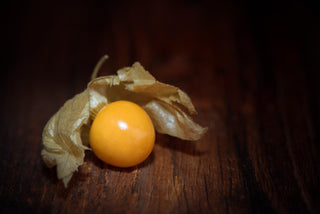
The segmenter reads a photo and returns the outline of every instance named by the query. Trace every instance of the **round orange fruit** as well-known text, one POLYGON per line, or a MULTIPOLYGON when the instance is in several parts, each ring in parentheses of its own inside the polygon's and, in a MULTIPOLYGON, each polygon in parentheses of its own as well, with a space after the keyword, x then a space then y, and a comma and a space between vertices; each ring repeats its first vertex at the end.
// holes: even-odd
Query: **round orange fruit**
POLYGON ((155 140, 155 131, 151 120, 147 113, 138 105, 132 102, 126 101, 116 101, 106 106, 98 113, 91 126, 89 137, 90 146, 97 157, 108 164, 119 167, 129 167, 134 166, 144 161, 149 156, 153 149, 155 140))

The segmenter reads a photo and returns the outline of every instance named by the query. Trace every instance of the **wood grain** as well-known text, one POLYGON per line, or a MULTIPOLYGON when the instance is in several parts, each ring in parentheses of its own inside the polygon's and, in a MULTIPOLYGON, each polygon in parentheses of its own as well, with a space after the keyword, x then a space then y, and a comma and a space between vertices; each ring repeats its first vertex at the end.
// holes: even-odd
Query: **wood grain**
POLYGON ((118 2, 98 1, 48 4, 37 0, 3 4, 4 26, 4 50, 2 54, 4 61, 1 82, 1 135, 0 187, 1 213, 27 212, 40 213, 235 213, 320 213, 320 148, 319 144, 320 122, 319 114, 320 98, 319 82, 320 32, 316 18, 320 8, 313 2, 284 2, 269 1, 264 6, 250 0, 240 3, 233 1, 124 1, 118 2), (40 152, 42 148, 41 132, 48 119, 56 112, 65 101, 85 89, 93 68, 98 59, 106 53, 111 57, 103 67, 100 75, 114 74, 117 69, 138 61, 160 81, 178 86, 190 95, 198 111, 196 121, 210 129, 199 142, 187 142, 165 135, 157 134, 156 145, 150 157, 140 165, 129 169, 122 169, 109 166, 98 160, 90 150, 86 152, 85 165, 81 166, 66 189, 56 177, 55 169, 47 169, 41 159, 40 152))

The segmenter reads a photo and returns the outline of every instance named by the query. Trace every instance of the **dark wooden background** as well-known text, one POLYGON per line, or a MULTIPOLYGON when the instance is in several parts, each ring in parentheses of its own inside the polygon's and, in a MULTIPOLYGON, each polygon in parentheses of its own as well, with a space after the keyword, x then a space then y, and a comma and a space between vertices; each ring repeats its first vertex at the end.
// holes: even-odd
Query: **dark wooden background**
POLYGON ((319 4, 315 1, 240 1, 168 1, 94 1, 61 3, 35 0, 17 2, 1 1, 2 30, 1 35, 1 80, 0 213, 30 212, 35 213, 310 213, 320 213, 320 121, 319 114, 320 98, 319 93, 320 51, 319 4), (67 189, 57 180, 55 169, 46 168, 40 156, 42 147, 41 132, 48 119, 61 107, 66 100, 85 89, 95 64, 103 54, 109 54, 110 58, 101 71, 101 75, 114 74, 117 69, 139 61, 160 81, 178 86, 190 95, 199 113, 195 119, 201 124, 210 127, 208 133, 199 142, 187 142, 164 135, 158 135, 153 153, 142 165, 128 169, 120 169, 105 165, 90 152, 86 152, 85 163, 73 177, 67 189))

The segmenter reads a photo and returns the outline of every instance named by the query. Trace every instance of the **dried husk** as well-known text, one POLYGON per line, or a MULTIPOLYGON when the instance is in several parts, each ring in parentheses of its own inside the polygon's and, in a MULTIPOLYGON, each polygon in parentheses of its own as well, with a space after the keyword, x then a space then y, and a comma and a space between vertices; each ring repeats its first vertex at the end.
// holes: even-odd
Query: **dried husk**
POLYGON ((119 100, 126 100, 131 101, 141 106, 149 115, 157 132, 170 135, 181 139, 194 141, 199 139, 203 136, 207 129, 202 127, 193 121, 189 114, 197 114, 196 111, 188 95, 178 88, 158 81, 137 62, 130 67, 126 67, 117 71, 117 75, 106 76, 94 78, 100 66, 107 57, 105 56, 98 63, 93 75, 93 80, 89 82, 86 90, 67 101, 53 117, 47 123, 43 131, 43 143, 44 147, 41 153, 44 161, 48 167, 57 166, 57 177, 62 180, 66 187, 71 178, 73 173, 84 163, 85 150, 89 149, 88 135, 91 122, 102 108, 112 102, 119 100), (188 111, 189 115, 183 111, 182 107, 188 111))

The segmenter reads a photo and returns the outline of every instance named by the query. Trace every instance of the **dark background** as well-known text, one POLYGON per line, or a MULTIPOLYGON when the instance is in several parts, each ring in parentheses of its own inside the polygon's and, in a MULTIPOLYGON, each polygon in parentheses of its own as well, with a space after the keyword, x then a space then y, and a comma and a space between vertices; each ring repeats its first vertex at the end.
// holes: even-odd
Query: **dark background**
POLYGON ((320 52, 319 3, 315 1, 178 1, 102 1, 64 2, 31 0, 27 1, 1 1, 1 107, 0 184, 1 213, 25 212, 42 213, 263 213, 320 213, 320 147, 319 92, 320 52), (156 145, 152 154, 145 162, 131 169, 119 169, 103 164, 90 151, 86 152, 85 163, 73 177, 67 189, 57 180, 55 169, 46 168, 40 156, 42 147, 41 132, 48 119, 70 98, 85 89, 94 66, 100 57, 106 53, 111 57, 101 70, 100 75, 115 74, 117 69, 138 61, 160 81, 178 86, 190 95, 199 113, 195 120, 210 129, 199 142, 187 142, 164 135, 157 135, 156 145))

